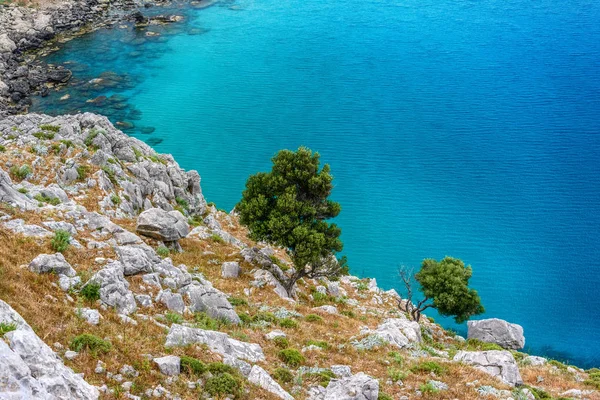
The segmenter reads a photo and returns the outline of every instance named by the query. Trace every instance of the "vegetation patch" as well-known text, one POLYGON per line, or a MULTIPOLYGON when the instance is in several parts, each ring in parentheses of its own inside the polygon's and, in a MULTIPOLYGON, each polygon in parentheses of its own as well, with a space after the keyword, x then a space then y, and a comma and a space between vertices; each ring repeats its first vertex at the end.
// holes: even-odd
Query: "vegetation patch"
POLYGON ((296 328, 299 326, 298 322, 290 318, 284 318, 280 320, 279 321, 279 326, 283 327, 284 328, 296 328))
POLYGON ((414 373, 430 373, 432 372, 437 375, 441 375, 446 372, 446 368, 439 364, 433 361, 424 361, 410 368, 410 371, 414 373))
POLYGON ((156 250, 156 252, 160 257, 165 258, 169 256, 170 255, 170 251, 167 247, 163 246, 159 246, 156 250))
POLYGON ((305 320, 309 322, 319 322, 317 323, 323 322, 323 318, 320 316, 316 314, 309 314, 305 316, 305 320))
POLYGON ((274 337, 273 341, 276 346, 280 348, 284 349, 288 348, 290 344, 288 339, 287 338, 282 336, 279 336, 275 338, 274 337))
POLYGON ((305 362, 305 358, 298 350, 291 348, 280 350, 278 354, 279 359, 289 366, 293 368, 297 368, 298 367, 305 362))
POLYGON ((33 173, 33 172, 30 166, 26 165, 18 166, 15 165, 10 168, 9 172, 12 178, 20 181, 25 179, 33 173))
POLYGON ((69 247, 71 237, 68 231, 62 230, 57 230, 54 235, 51 241, 51 246, 54 251, 62 253, 69 247))
POLYGON ((291 383, 293 380, 294 376, 292 372, 288 369, 279 367, 274 370, 273 374, 273 378, 281 383, 291 383))
POLYGON ((189 375, 197 377, 205 373, 208 369, 205 363, 199 360, 192 357, 186 356, 182 356, 180 359, 180 363, 181 371, 189 375))
POLYGON ((112 347, 111 343, 91 334, 86 333, 77 336, 73 338, 69 346, 71 350, 78 352, 85 350, 89 351, 92 355, 96 356, 99 354, 104 354, 109 352, 112 347))
POLYGON ((207 380, 204 387, 205 391, 209 393, 212 396, 222 397, 221 396, 231 395, 235 398, 239 398, 242 393, 243 384, 240 378, 236 377, 229 373, 223 373, 212 377, 207 380))
POLYGON ((11 331, 13 331, 17 329, 17 327, 16 323, 10 323, 0 322, 0 337, 1 337, 5 334, 11 331))
POLYGON ((34 199, 41 203, 51 204, 51 205, 55 206, 61 203, 60 199, 56 197, 49 197, 45 194, 41 193, 34 196, 34 199))
POLYGON ((100 288, 101 288, 100 284, 94 283, 89 283, 82 288, 80 292, 80 295, 89 302, 94 302, 100 299, 100 288))

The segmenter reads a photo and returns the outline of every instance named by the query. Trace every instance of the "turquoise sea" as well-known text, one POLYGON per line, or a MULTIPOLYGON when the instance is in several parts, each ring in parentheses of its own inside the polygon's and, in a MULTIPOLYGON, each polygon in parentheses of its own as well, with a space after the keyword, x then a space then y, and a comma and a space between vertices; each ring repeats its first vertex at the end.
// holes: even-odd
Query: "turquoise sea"
MULTIPOLYGON (((201 10, 182 5, 167 11, 185 15, 184 23, 149 28, 161 36, 149 36, 126 25, 96 32, 68 42, 48 59, 74 69, 74 86, 36 101, 34 110, 52 113, 87 111, 103 112, 133 135, 149 143, 159 152, 172 153, 184 168, 199 170, 206 199, 229 211, 239 199, 247 176, 270 167, 270 157, 279 149, 305 145, 319 151, 335 175, 334 197, 344 208, 336 222, 343 228, 344 251, 354 274, 376 278, 382 288, 398 287, 396 273, 398 265, 419 266, 422 258, 456 256, 474 267, 472 282, 487 309, 485 316, 503 318, 524 326, 529 351, 586 366, 600 366, 600 23, 600 3, 589 0, 479 0, 363 0, 359 1, 231 0, 201 10), (104 81, 89 81, 102 75, 104 81)), ((449 320, 436 318, 447 326, 464 331, 449 320)), ((168 12, 153 7, 151 13, 168 12)))

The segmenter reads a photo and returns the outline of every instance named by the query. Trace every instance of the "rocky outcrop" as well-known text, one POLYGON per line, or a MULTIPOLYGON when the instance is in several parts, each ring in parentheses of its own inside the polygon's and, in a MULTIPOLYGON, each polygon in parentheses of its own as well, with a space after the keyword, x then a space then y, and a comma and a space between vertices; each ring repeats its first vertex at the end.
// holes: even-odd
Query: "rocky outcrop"
POLYGON ((491 351, 459 351, 455 356, 453 360, 456 362, 460 362, 471 365, 480 370, 503 381, 505 383, 512 386, 521 385, 523 382, 516 362, 512 354, 508 351, 503 351, 493 350, 491 351))
POLYGON ((293 400, 294 398, 279 385, 264 369, 257 365, 254 365, 251 370, 248 376, 248 381, 256 385, 261 387, 271 393, 284 400, 293 400))
POLYGON ((169 244, 175 244, 178 240, 186 237, 189 232, 189 226, 184 216, 178 211, 172 211, 168 212, 158 208, 152 208, 141 213, 138 217, 136 230, 139 234, 159 240, 169 244))
MULTIPOLYGON (((110 221, 105 217, 130 218, 136 216, 145 209, 159 208, 165 211, 173 211, 177 201, 186 205, 185 212, 190 215, 202 214, 206 208, 206 203, 200 188, 200 177, 196 171, 186 171, 180 168, 170 155, 158 156, 153 149, 141 141, 128 136, 114 127, 106 117, 88 113, 68 116, 54 117, 35 114, 19 115, 0 120, 0 144, 5 146, 12 145, 24 148, 43 144, 37 136, 41 130, 40 126, 51 126, 56 130, 53 141, 68 141, 87 150, 90 163, 102 169, 89 181, 76 181, 77 173, 71 173, 82 162, 78 157, 68 158, 71 150, 64 147, 63 151, 66 159, 63 166, 57 168, 56 179, 62 187, 71 190, 82 190, 97 185, 105 192, 106 196, 101 203, 104 220, 99 225, 110 233, 110 221), (111 201, 111 196, 118 196, 120 200, 117 205, 111 201), (20 134, 14 135, 16 129, 20 134)), ((128 233, 126 240, 135 240, 136 236, 128 233)), ((11 190, 11 197, 15 194, 11 190)))
POLYGON ((34 332, 21 316, 17 313, 6 303, 0 300, 0 323, 9 324, 14 324, 15 329, 4 334, 3 338, 0 342, 0 399, 37 399, 41 400, 56 399, 70 399, 93 400, 98 399, 99 393, 97 389, 83 380, 81 376, 75 373, 69 368, 65 367, 62 361, 34 332))
POLYGON ((13 187, 12 182, 8 174, 0 168, 0 203, 5 203, 11 206, 19 208, 23 210, 30 210, 36 208, 35 203, 24 194, 20 193, 13 187))
POLYGON ((205 312, 213 318, 225 320, 237 325, 241 322, 239 317, 233 309, 225 294, 216 289, 207 283, 205 284, 197 284, 198 282, 194 282, 197 283, 189 286, 185 290, 190 300, 190 310, 193 312, 205 312))
POLYGON ((481 340, 482 342, 494 343, 506 349, 514 349, 514 350, 523 348, 525 344, 525 338, 523 334, 523 328, 519 325, 510 323, 504 320, 493 318, 489 319, 468 321, 468 338, 481 340))
POLYGON ((40 254, 29 264, 29 268, 31 271, 39 274, 44 273, 55 273, 59 275, 65 275, 71 277, 76 275, 75 271, 60 252, 53 254, 40 254))
POLYGON ((137 307, 133 294, 129 289, 129 283, 125 280, 123 272, 125 267, 119 262, 113 262, 92 276, 92 277, 85 285, 96 284, 100 286, 100 301, 107 306, 116 308, 119 314, 123 314, 128 315, 136 311, 137 307))
POLYGON ((226 355, 251 362, 257 362, 264 361, 265 357, 261 348, 258 344, 246 343, 230 338, 226 333, 205 330, 197 328, 192 328, 177 324, 173 324, 168 333, 165 345, 167 347, 178 347, 196 344, 206 344, 211 350, 224 356, 226 355))
POLYGON ((353 342, 354 346, 359 349, 369 349, 374 347, 383 345, 388 343, 399 348, 404 348, 414 343, 419 343, 422 341, 420 325, 414 321, 410 321, 405 318, 389 318, 382 323, 374 330, 367 330, 362 333, 368 335, 361 340, 353 342))
POLYGON ((165 375, 170 376, 175 376, 180 374, 180 357, 174 356, 164 356, 166 357, 154 358, 154 362, 158 367, 161 372, 165 375))
POLYGON ((379 395, 379 382, 375 379, 363 373, 358 374, 340 379, 332 379, 325 390, 319 386, 313 388, 308 398, 310 400, 377 400, 379 395))

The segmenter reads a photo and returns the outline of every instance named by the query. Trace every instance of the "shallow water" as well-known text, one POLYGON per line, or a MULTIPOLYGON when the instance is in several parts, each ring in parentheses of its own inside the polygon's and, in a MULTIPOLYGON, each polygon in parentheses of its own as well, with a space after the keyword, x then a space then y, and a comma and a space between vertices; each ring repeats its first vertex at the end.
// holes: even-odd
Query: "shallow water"
POLYGON ((334 196, 344 207, 338 220, 353 274, 376 277, 381 287, 394 288, 397 265, 418 266, 424 257, 457 256, 474 267, 473 286, 478 289, 489 317, 498 317, 524 325, 528 350, 588 366, 600 364, 600 307, 597 290, 600 285, 600 72, 600 4, 594 1, 478 1, 417 0, 304 2, 296 0, 236 0, 201 10, 177 10, 188 17, 185 23, 160 28, 161 36, 149 38, 129 26, 94 33, 67 43, 50 61, 71 63, 80 84, 41 100, 35 109, 55 113, 80 110, 106 112, 129 133, 148 142, 161 152, 172 153, 182 166, 199 170, 206 198, 229 210, 238 201, 247 175, 269 168, 269 158, 279 149, 305 145, 319 151, 336 176, 334 196), (117 75, 106 74, 111 88, 84 83, 109 70, 117 75), (121 96, 89 103, 84 101, 114 94, 121 96), (58 99, 70 92, 69 100, 58 99))

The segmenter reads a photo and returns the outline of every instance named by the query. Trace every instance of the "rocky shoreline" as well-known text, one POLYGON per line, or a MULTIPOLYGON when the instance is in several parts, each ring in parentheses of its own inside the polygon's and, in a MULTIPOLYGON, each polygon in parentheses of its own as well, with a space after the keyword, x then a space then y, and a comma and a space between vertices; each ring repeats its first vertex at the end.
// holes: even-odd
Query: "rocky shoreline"
MULTIPOLYGON (((143 26, 148 23, 148 19, 141 10, 157 5, 170 3, 170 1, 118 0, 61 0, 59 2, 34 8, 19 6, 15 4, 0 6, 0 119, 10 115, 26 112, 31 104, 31 97, 37 95, 45 96, 53 86, 68 84, 73 73, 65 67, 46 64, 37 57, 45 52, 58 41, 65 41, 75 36, 127 20, 143 26)), ((179 19, 167 16, 158 16, 154 22, 159 23, 179 22, 179 19)))

